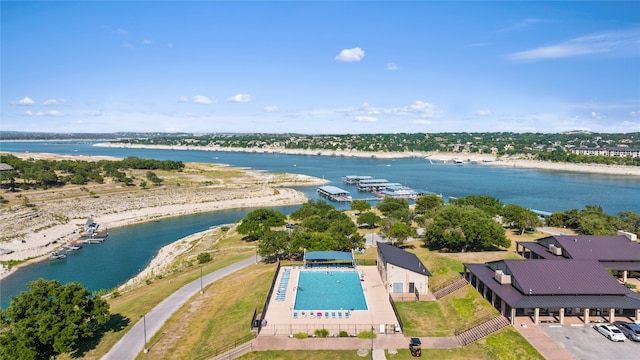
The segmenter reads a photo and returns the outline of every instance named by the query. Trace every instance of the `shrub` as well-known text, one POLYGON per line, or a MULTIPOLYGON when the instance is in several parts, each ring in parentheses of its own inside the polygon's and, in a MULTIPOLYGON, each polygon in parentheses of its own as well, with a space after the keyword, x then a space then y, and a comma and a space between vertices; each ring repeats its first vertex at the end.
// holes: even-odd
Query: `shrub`
POLYGON ((314 331, 315 336, 318 337, 326 338, 329 334, 329 332, 328 330, 323 328, 324 329, 318 329, 314 331))
POLYGON ((345 331, 340 331, 339 336, 340 337, 347 337, 349 336, 347 332, 345 331))
POLYGON ((367 339, 376 338, 376 333, 372 331, 368 331, 366 330, 358 333, 357 337, 361 339, 367 339))
POLYGON ((201 264, 207 263, 207 262, 211 261, 211 254, 207 252, 202 252, 204 253, 199 253, 197 256, 198 263, 201 264))
POLYGON ((303 332, 300 332, 293 335, 293 337, 297 339, 304 339, 308 338, 308 334, 303 332))

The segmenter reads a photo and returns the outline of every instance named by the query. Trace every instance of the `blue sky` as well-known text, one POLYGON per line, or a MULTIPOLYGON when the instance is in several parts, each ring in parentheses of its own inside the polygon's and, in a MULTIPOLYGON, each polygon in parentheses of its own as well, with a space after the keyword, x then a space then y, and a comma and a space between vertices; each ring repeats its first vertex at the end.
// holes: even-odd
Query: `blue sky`
POLYGON ((140 1, 118 2, 1 2, 0 129, 10 131, 93 132, 139 131, 150 132, 292 132, 312 134, 481 131, 558 132, 578 129, 599 132, 640 132, 640 2, 292 2, 140 1))

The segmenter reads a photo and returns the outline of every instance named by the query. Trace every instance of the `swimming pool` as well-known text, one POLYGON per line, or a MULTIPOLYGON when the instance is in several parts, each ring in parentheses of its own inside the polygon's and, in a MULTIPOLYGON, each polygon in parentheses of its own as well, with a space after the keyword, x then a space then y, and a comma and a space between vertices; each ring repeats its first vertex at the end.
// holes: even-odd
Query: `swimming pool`
POLYGON ((367 304, 364 295, 359 273, 355 271, 300 271, 295 300, 294 309, 299 310, 368 310, 367 304))

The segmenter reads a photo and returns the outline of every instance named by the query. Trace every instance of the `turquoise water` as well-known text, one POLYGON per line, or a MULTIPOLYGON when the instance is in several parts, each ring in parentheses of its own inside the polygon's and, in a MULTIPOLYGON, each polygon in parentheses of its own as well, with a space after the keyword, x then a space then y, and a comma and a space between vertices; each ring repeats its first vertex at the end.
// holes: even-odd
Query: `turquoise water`
POLYGON ((361 283, 359 273, 355 271, 301 271, 298 283, 294 308, 296 310, 368 310, 361 283))

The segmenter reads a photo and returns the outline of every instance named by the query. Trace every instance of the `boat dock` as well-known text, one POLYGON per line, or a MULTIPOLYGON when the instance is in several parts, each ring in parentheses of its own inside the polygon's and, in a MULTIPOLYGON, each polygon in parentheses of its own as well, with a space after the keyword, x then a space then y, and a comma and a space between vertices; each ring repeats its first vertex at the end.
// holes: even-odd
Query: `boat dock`
POLYGON ((345 184, 353 185, 357 185, 362 180, 369 180, 374 178, 371 176, 350 175, 349 175, 347 176, 343 176, 342 179, 345 184))
POLYGON ((330 185, 321 186, 316 190, 320 195, 329 199, 330 200, 338 202, 350 202, 352 199, 350 192, 346 190, 330 185))

